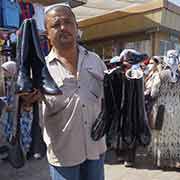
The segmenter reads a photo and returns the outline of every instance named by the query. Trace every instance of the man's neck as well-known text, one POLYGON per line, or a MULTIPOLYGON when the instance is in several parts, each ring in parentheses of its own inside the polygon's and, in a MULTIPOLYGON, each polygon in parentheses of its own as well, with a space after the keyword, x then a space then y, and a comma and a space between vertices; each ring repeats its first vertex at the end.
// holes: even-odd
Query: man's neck
POLYGON ((53 47, 54 51, 58 57, 58 59, 61 59, 62 58, 68 61, 69 61, 69 63, 76 61, 78 56, 78 48, 76 47, 69 48, 59 49, 54 47, 54 49, 53 47))
POLYGON ((75 75, 76 75, 77 69, 78 58, 78 54, 79 52, 78 47, 73 48, 59 49, 53 48, 55 49, 53 49, 56 54, 56 55, 60 62, 64 64, 65 67, 75 75))

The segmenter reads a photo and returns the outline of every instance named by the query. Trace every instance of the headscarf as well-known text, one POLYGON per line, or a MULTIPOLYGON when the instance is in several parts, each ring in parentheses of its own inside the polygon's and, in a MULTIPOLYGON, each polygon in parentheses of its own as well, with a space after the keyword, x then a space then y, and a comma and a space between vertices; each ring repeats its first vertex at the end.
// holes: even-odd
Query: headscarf
POLYGON ((167 52, 167 56, 165 58, 165 62, 166 64, 170 69, 172 73, 172 74, 171 78, 173 82, 176 82, 177 80, 177 73, 179 61, 179 55, 177 51, 175 50, 168 50, 167 52))
POLYGON ((17 70, 16 62, 12 61, 8 61, 4 63, 0 66, 7 71, 11 76, 14 76, 16 74, 17 70))
POLYGON ((120 57, 119 56, 115 56, 111 58, 113 59, 110 60, 110 64, 112 64, 120 62, 120 57))
POLYGON ((157 64, 161 63, 161 61, 162 61, 160 56, 154 56, 153 55, 152 60, 157 64))

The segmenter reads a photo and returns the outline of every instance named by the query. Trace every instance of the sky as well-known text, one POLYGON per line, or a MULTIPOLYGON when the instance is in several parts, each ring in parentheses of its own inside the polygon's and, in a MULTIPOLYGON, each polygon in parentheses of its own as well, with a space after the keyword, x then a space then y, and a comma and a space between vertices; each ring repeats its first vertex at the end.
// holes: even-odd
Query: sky
POLYGON ((180 0, 168 0, 170 1, 176 4, 176 5, 180 6, 180 0))

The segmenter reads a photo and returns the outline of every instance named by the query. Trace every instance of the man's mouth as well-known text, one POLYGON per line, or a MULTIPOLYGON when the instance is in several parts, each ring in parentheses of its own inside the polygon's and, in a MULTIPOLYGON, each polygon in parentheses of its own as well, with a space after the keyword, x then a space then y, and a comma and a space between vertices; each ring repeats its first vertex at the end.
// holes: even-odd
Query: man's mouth
POLYGON ((61 40, 62 39, 66 39, 72 36, 68 33, 64 33, 60 35, 61 40))

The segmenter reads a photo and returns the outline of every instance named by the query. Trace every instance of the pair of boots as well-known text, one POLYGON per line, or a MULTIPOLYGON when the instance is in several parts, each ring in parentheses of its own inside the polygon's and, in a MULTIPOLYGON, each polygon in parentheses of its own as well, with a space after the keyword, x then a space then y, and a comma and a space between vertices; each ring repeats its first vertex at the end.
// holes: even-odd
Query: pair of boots
POLYGON ((61 91, 50 75, 46 65, 40 45, 36 23, 34 19, 26 19, 23 23, 20 28, 20 34, 18 38, 17 47, 17 63, 18 71, 16 87, 16 94, 22 94, 20 95, 26 94, 32 92, 34 88, 39 90, 44 94, 55 95, 63 93, 61 91))

